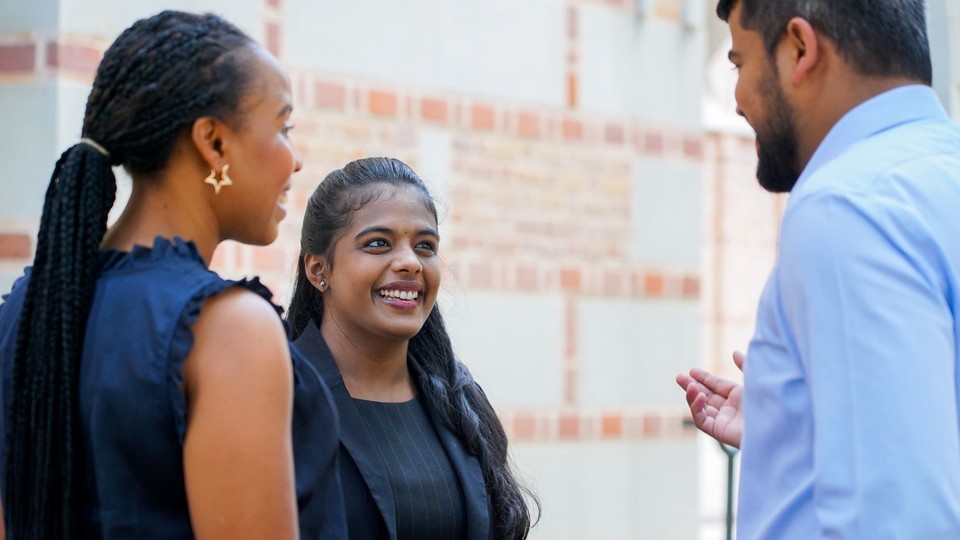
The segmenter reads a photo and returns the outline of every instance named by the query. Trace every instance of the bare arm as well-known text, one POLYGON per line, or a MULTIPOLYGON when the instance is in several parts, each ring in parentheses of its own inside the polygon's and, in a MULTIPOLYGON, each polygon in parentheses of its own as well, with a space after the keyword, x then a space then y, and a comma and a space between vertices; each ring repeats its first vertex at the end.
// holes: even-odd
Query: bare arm
POLYGON ((184 448, 184 473, 192 525, 197 540, 296 539, 298 535, 291 436, 292 394, 292 369, 286 336, 273 308, 259 296, 242 289, 234 289, 207 300, 193 329, 195 344, 183 367, 188 404, 187 430, 184 448))

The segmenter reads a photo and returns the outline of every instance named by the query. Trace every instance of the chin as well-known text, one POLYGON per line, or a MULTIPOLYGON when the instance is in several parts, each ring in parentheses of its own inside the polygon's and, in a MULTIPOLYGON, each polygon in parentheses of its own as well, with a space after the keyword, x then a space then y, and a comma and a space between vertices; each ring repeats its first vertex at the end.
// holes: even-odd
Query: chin
POLYGON ((247 234, 242 237, 232 238, 234 240, 243 244, 255 246, 266 246, 272 244, 278 237, 278 229, 274 227, 267 231, 262 231, 258 233, 253 233, 247 234))

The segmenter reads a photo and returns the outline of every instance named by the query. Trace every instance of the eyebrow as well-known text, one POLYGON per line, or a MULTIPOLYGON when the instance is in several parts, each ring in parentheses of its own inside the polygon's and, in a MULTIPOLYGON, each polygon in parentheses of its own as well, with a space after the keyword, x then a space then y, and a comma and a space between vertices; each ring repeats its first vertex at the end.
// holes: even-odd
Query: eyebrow
POLYGON ((739 52, 732 50, 730 50, 727 56, 729 61, 734 62, 737 60, 739 60, 741 56, 739 52))
POLYGON ((293 108, 291 104, 286 104, 281 110, 278 114, 276 118, 280 118, 285 116, 291 113, 293 109, 293 108))
MULTIPOLYGON (((396 232, 392 229, 385 226, 371 226, 360 231, 355 237, 355 240, 372 233, 393 234, 396 232)), ((432 228, 426 228, 416 232, 417 236, 425 235, 432 236, 439 239, 440 237, 437 231, 432 228)))

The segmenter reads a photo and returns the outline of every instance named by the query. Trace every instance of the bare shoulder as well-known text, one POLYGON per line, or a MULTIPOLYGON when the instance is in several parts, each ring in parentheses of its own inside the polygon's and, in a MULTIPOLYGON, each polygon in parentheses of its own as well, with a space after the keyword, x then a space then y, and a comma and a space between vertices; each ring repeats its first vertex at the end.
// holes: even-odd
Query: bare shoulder
POLYGON ((189 387, 194 379, 205 374, 220 376, 227 374, 232 378, 246 374, 254 378, 271 374, 275 377, 291 375, 288 341, 281 322, 272 305, 260 296, 242 287, 234 287, 206 300, 193 327, 194 345, 184 367, 184 375, 189 387))

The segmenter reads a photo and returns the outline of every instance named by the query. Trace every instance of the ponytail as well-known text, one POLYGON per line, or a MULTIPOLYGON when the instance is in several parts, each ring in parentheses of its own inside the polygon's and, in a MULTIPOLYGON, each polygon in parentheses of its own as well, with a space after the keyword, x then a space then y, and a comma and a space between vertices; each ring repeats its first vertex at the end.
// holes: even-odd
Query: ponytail
POLYGON ((99 263, 99 245, 106 229, 107 216, 115 200, 116 182, 108 157, 86 144, 77 144, 65 152, 57 162, 46 194, 32 271, 20 317, 12 376, 5 487, 3 499, 8 537, 18 539, 49 538, 71 539, 76 508, 77 456, 75 451, 77 383, 83 340, 99 263))

